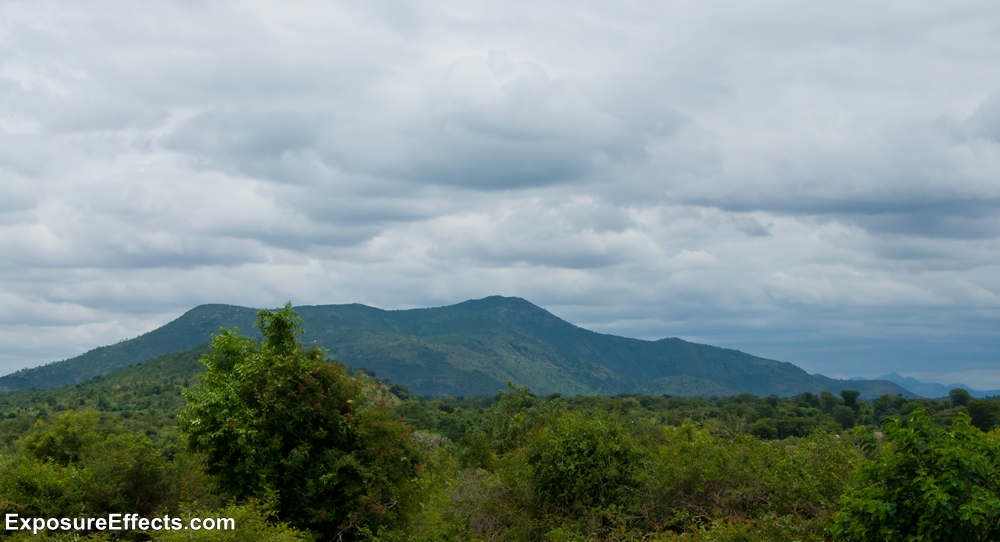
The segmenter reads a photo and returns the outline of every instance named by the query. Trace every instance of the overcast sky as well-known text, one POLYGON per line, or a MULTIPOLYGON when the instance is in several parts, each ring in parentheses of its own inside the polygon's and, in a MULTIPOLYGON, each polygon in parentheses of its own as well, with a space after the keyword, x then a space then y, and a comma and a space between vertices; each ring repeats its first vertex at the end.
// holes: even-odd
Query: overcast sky
POLYGON ((785 361, 831 376, 876 376, 893 371, 930 381, 1000 387, 1000 2, 984 1, 674 2, 354 0, 341 2, 44 2, 0 2, 0 374, 65 358, 157 328, 202 302, 258 307, 357 302, 388 309, 439 306, 495 294, 524 297, 571 322, 593 330, 647 339, 675 336, 785 361))

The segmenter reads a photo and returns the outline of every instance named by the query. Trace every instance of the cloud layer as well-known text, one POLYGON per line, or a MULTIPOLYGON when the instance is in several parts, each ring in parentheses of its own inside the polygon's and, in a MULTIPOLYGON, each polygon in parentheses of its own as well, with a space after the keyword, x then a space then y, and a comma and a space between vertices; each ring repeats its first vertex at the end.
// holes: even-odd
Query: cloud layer
POLYGON ((590 329, 642 338, 677 336, 792 362, 832 376, 874 376, 894 371, 1000 388, 1000 70, 999 5, 988 1, 806 4, 779 1, 629 4, 512 1, 476 6, 462 1, 272 2, 5 2, 0 12, 0 373, 67 357, 153 329, 199 303, 218 302, 255 306, 360 302, 386 308, 430 307, 495 294, 522 296, 590 329))

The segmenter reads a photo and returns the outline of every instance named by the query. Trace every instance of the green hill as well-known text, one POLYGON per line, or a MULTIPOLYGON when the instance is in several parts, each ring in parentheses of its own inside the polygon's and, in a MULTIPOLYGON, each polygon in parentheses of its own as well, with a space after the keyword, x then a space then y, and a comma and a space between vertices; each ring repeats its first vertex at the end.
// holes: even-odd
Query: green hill
POLYGON ((157 329, 130 340, 126 340, 110 346, 100 347, 73 358, 15 372, 0 378, 0 391, 46 389, 79 382, 167 354, 191 349, 210 342, 212 333, 217 333, 220 327, 238 327, 248 333, 256 332, 252 327, 256 310, 247 308, 224 305, 202 305, 189 311, 177 319, 157 329))
MULTIPOLYGON (((296 307, 306 326, 304 341, 328 348, 332 356, 353 367, 365 367, 395 382, 405 384, 415 393, 437 395, 487 395, 504 388, 507 381, 530 386, 537 394, 560 393, 566 395, 635 393, 681 395, 732 395, 747 392, 760 396, 857 389, 867 398, 889 393, 913 396, 897 385, 887 381, 845 381, 809 374, 792 364, 760 358, 734 350, 696 344, 674 338, 646 341, 601 334, 579 328, 520 298, 491 297, 438 308, 386 311, 358 304, 296 307)), ((71 384, 173 352, 187 350, 207 342, 220 327, 238 327, 245 333, 253 333, 254 309, 224 305, 202 305, 162 327, 134 339, 91 351, 75 358, 13 373, 0 378, 0 390, 41 389, 71 384)))
POLYGON ((89 408, 108 413, 118 414, 125 424, 143 432, 158 443, 175 440, 178 435, 174 418, 186 403, 180 389, 196 383, 195 376, 203 370, 198 361, 201 355, 209 351, 207 344, 193 349, 161 356, 140 365, 126 367, 106 375, 94 377, 76 384, 50 389, 12 391, 0 396, 0 447, 8 446, 31 427, 35 420, 66 409, 89 408))

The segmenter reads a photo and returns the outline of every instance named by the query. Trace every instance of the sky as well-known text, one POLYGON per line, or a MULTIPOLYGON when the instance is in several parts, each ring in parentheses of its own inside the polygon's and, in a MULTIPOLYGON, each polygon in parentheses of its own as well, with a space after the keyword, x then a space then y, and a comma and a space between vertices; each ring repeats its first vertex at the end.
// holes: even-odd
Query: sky
POLYGON ((1000 5, 992 0, 859 2, 725 1, 606 2, 554 0, 475 2, 449 0, 52 2, 10 0, 0 3, 0 374, 67 358, 153 330, 203 302, 257 307, 358 303, 389 309, 441 306, 495 294, 522 297, 583 328, 637 338, 679 337, 797 364, 810 372, 839 377, 874 377, 894 371, 926 381, 1000 389, 1000 5))

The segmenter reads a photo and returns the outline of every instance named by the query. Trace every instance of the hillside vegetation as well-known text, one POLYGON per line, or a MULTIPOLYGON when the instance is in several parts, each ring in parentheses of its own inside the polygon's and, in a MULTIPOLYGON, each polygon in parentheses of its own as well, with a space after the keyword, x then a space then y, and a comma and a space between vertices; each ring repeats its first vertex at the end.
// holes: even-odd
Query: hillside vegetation
MULTIPOLYGON (((237 532, 199 533, 198 540, 565 541, 676 541, 680 542, 917 540, 991 540, 1000 534, 1000 446, 995 428, 1000 421, 1000 403, 973 399, 961 389, 937 401, 888 395, 865 401, 856 390, 776 396, 684 397, 665 395, 538 395, 512 384, 489 396, 426 398, 365 368, 352 370, 295 341, 298 323, 291 307, 257 317, 266 334, 261 342, 229 331, 206 345, 61 388, 12 392, 0 396, 0 505, 22 517, 82 517, 129 511, 151 517, 234 517, 237 532)), ((185 531, 92 532, 88 540, 188 540, 185 531)), ((76 533, 6 531, 0 537, 37 540, 75 540, 76 533)))
MULTIPOLYGON (((577 327, 522 299, 495 296, 439 308, 387 311, 356 304, 297 307, 307 329, 303 342, 328 349, 331 357, 351 367, 366 367, 422 395, 451 396, 488 395, 504 389, 508 381, 527 386, 541 394, 560 393, 565 395, 638 393, 695 396, 750 394, 788 396, 808 391, 837 393, 844 388, 856 389, 869 398, 887 394, 914 395, 895 384, 884 381, 847 382, 809 373, 791 364, 757 357, 739 351, 688 342, 677 338, 647 341, 596 333, 577 327)), ((75 358, 0 377, 0 390, 42 389, 75 383, 172 352, 183 351, 208 342, 220 327, 237 327, 254 336, 252 309, 223 305, 201 305, 167 325, 132 340, 94 350, 75 358)))

